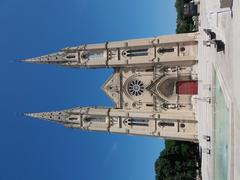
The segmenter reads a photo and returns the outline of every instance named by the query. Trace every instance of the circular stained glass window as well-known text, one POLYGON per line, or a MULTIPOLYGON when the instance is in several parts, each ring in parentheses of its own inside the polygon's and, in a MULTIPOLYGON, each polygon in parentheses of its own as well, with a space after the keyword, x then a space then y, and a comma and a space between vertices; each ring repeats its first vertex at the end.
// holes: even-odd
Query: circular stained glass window
POLYGON ((130 94, 131 95, 135 96, 139 96, 142 95, 143 91, 144 93, 144 85, 142 81, 138 80, 134 80, 130 82, 128 86, 128 90, 130 94))

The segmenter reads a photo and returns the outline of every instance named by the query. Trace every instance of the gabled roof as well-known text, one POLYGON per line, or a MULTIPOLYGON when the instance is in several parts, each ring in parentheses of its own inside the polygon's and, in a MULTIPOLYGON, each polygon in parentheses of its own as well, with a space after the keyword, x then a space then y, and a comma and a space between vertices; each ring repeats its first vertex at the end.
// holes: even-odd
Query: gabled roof
POLYGON ((118 106, 120 102, 120 74, 119 72, 115 72, 106 80, 107 81, 103 84, 102 89, 109 98, 118 106))

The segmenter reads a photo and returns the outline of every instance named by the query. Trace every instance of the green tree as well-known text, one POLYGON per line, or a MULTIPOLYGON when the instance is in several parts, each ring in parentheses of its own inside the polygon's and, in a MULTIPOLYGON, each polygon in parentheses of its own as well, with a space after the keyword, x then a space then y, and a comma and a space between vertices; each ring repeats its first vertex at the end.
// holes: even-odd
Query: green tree
POLYGON ((176 22, 177 26, 176 29, 176 33, 185 33, 193 31, 194 27, 194 23, 191 17, 184 17, 183 14, 183 9, 184 3, 187 3, 191 1, 189 0, 176 0, 175 5, 175 6, 177 13, 177 17, 176 22))
POLYGON ((197 174, 196 173, 199 168, 198 157, 199 153, 198 152, 198 144, 187 142, 180 141, 166 140, 165 143, 165 149, 161 152, 159 157, 156 161, 155 164, 156 180, 193 180, 195 179, 197 174))

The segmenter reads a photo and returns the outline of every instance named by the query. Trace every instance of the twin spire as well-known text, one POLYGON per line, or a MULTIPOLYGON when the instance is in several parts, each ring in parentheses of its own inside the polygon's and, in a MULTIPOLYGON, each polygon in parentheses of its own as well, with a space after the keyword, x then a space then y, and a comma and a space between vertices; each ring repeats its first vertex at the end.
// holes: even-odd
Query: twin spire
POLYGON ((148 38, 84 45, 62 49, 59 52, 19 61, 24 62, 42 64, 52 64, 69 67, 101 68, 106 67, 110 67, 114 69, 114 74, 106 81, 102 87, 103 91, 112 99, 115 104, 114 108, 88 107, 80 107, 59 111, 36 113, 26 113, 25 115, 30 117, 47 120, 62 124, 66 127, 76 128, 99 131, 138 135, 145 135, 184 140, 197 142, 197 122, 195 112, 196 105, 193 99, 194 94, 185 95, 176 93, 176 82, 181 81, 193 81, 197 62, 197 49, 198 42, 196 33, 186 33, 184 34, 171 35, 148 38))

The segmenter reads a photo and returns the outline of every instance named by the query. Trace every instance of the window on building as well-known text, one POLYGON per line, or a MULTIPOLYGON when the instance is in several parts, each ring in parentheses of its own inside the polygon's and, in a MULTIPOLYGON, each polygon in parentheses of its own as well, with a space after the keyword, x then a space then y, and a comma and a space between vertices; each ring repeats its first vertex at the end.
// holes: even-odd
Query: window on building
POLYGON ((132 81, 131 81, 128 86, 128 92, 131 94, 129 95, 136 96, 142 95, 142 94, 144 91, 144 85, 142 81, 136 79, 132 81))
POLYGON ((73 59, 77 56, 73 55, 69 55, 65 58, 69 59, 73 59))
POLYGON ((148 126, 148 120, 138 119, 128 119, 128 125, 133 126, 148 126))
POLYGON ((174 48, 159 48, 158 51, 159 54, 168 53, 174 52, 174 48))
POLYGON ((87 60, 85 59, 90 60, 94 60, 99 59, 106 58, 106 56, 107 56, 105 51, 103 50, 101 51, 90 51, 82 53, 81 58, 87 60))
POLYGON ((69 120, 74 121, 78 119, 79 118, 74 117, 70 117, 69 120))
POLYGON ((85 120, 83 121, 88 122, 106 122, 106 121, 105 117, 88 117, 83 119, 85 120))
POLYGON ((172 122, 159 122, 158 125, 162 127, 169 126, 170 127, 174 127, 176 125, 172 122))
POLYGON ((148 54, 148 49, 146 48, 142 48, 144 49, 130 49, 123 52, 123 56, 131 57, 142 56, 147 56, 148 54))

